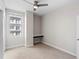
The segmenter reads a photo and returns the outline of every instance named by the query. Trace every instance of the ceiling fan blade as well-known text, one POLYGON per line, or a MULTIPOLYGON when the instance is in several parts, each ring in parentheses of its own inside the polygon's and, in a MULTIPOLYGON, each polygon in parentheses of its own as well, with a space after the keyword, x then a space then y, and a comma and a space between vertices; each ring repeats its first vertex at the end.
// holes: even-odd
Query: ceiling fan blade
POLYGON ((38 4, 37 6, 39 7, 44 6, 48 6, 48 4, 38 4))
POLYGON ((31 5, 32 5, 34 4, 26 0, 24 0, 25 2, 31 5))

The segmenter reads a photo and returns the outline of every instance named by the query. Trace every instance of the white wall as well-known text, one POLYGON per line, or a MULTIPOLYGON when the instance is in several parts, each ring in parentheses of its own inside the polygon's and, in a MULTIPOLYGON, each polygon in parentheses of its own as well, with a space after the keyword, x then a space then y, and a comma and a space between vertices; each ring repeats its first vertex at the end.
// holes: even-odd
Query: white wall
MULTIPOLYGON (((26 10, 32 11, 33 8, 32 8, 32 6, 23 1, 23 0, 4 0, 5 6, 6 8, 8 8, 8 9, 16 10, 17 11, 23 12, 27 14, 26 10)), ((5 46, 7 48, 9 47, 9 48, 13 46, 10 46, 11 44, 8 44, 7 40, 6 39, 7 38, 6 35, 7 35, 7 33, 5 28, 5 35, 4 35, 6 37, 5 40, 6 40, 5 43, 7 43, 5 45, 7 45, 8 44, 8 46, 5 46)), ((25 41, 24 37, 23 38, 21 38, 21 42, 19 42, 21 45, 24 45, 25 44, 24 41, 25 41)), ((6 24, 5 25, 4 27, 6 27, 6 24)), ((27 17, 27 15, 25 17, 27 17)), ((28 19, 26 19, 24 21, 28 19)), ((23 35, 25 35, 25 33, 23 35)), ((5 20, 6 21, 6 19, 5 20)), ((6 23, 6 22, 5 23, 6 23)), ((27 26, 27 25, 26 26, 27 26)), ((24 29, 24 28, 23 29, 24 29)), ((27 40, 27 39, 26 39, 27 40)), ((12 43, 12 42, 11 42, 12 43)), ((27 43, 27 42, 26 43, 27 43)))
POLYGON ((34 21, 34 36, 41 35, 41 16, 35 14, 33 15, 34 21))
POLYGON ((0 0, 0 9, 3 9, 3 4, 2 0, 0 0))
POLYGON ((50 44, 48 45, 52 45, 53 47, 53 45, 57 47, 61 48, 68 52, 72 54, 75 54, 76 56, 76 41, 75 36, 76 28, 75 30, 76 26, 76 16, 79 15, 79 4, 69 4, 71 5, 67 5, 63 7, 59 8, 56 10, 52 11, 46 15, 44 17, 43 15, 42 26, 42 30, 44 37, 44 42, 50 44))
POLYGON ((0 59, 3 59, 3 11, 0 10, 0 59))
POLYGON ((17 12, 14 10, 6 9, 6 18, 5 23, 6 21, 5 26, 6 30, 5 28, 6 33, 5 31, 6 35, 5 33, 6 37, 6 38, 5 42, 7 44, 5 44, 7 49, 10 48, 19 47, 20 46, 24 46, 25 44, 25 13, 17 11, 17 12), (22 18, 21 23, 21 35, 18 35, 14 36, 9 32, 11 31, 9 25, 10 27, 10 22, 9 17, 10 15, 14 15, 14 16, 17 15, 22 18), (17 14, 15 14, 15 13, 16 13, 17 14))
POLYGON ((26 25, 27 23, 26 28, 27 31, 26 32, 26 46, 28 47, 33 46, 33 13, 29 11, 27 11, 27 15, 26 20, 27 18, 26 25))
POLYGON ((76 49, 77 47, 77 59, 79 59, 79 39, 78 41, 79 37, 79 16, 77 16, 76 25, 76 34, 77 44, 76 49))
POLYGON ((25 11, 26 13, 26 10, 32 11, 32 7, 33 9, 32 5, 26 3, 25 1, 21 0, 4 0, 5 2, 6 8, 9 8, 15 10, 21 11, 25 11))
POLYGON ((3 23, 4 11, 5 6, 4 5, 3 0, 0 0, 0 59, 3 59, 3 23), (2 11, 1 12, 1 10, 2 10, 2 11))
POLYGON ((77 59, 79 59, 79 39, 77 42, 77 59))

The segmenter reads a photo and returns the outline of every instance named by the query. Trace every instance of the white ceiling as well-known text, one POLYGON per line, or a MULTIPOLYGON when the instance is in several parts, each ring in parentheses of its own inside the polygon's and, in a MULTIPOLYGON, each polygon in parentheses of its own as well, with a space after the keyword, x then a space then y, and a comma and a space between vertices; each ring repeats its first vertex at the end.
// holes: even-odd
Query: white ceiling
MULTIPOLYGON (((40 15, 43 15, 47 13, 60 7, 73 2, 77 0, 39 0, 41 5, 41 3, 47 3, 49 5, 45 7, 41 7, 37 9, 38 10, 34 12, 40 15)), ((33 2, 35 0, 28 0, 29 2, 33 2)))

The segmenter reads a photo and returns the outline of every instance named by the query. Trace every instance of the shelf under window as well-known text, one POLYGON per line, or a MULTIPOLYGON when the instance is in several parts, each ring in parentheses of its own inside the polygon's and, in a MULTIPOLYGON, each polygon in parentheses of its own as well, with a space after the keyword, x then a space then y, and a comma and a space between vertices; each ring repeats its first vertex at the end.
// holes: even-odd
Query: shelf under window
POLYGON ((10 23, 10 26, 21 26, 21 24, 14 23, 10 23))
POLYGON ((20 35, 21 31, 11 31, 9 32, 13 35, 20 35))

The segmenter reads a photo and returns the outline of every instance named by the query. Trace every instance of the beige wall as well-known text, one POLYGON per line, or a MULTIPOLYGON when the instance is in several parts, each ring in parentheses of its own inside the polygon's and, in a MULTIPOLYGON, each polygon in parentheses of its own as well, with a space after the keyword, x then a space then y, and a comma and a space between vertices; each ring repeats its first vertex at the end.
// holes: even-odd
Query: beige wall
POLYGON ((44 42, 48 43, 50 45, 55 46, 59 48, 61 48, 70 53, 74 55, 76 55, 76 38, 75 40, 76 36, 75 38, 76 31, 75 27, 76 29, 76 16, 79 15, 79 5, 77 4, 70 4, 72 5, 67 5, 63 7, 57 9, 53 11, 52 11, 46 15, 44 17, 43 15, 42 24, 42 32, 44 36, 44 42))
POLYGON ((41 35, 41 16, 33 14, 35 15, 33 15, 34 19, 34 36, 39 35, 41 35))

